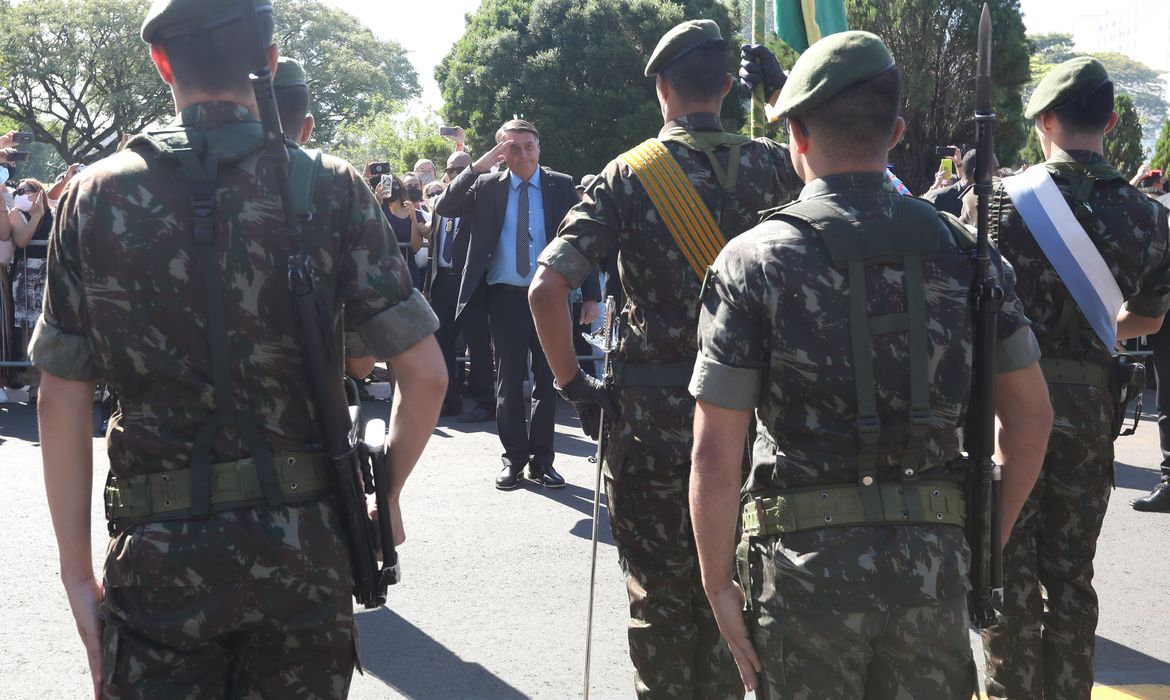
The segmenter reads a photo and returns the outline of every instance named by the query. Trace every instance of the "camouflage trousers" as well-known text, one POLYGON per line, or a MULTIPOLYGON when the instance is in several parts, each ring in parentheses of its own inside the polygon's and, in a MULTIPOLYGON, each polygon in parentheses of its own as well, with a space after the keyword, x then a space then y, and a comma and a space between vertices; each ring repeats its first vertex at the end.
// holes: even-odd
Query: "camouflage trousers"
POLYGON ((702 586, 688 507, 689 463, 667 464, 639 442, 631 444, 619 462, 609 464, 606 487, 611 528, 627 584, 630 607, 628 635, 631 658, 636 670, 636 689, 639 699, 711 700, 744 698, 744 691, 730 653, 719 632, 702 586))
POLYGON ((998 623, 982 634, 987 658, 987 687, 990 698, 1042 700, 1088 700, 1092 689, 1098 599, 1092 585, 1094 556, 1112 485, 1114 446, 1104 432, 1097 436, 1052 432, 1042 471, 1004 551, 1004 599, 998 623))
POLYGON ((304 592, 306 588, 279 577, 211 587, 109 587, 99 611, 103 620, 103 698, 107 700, 150 699, 175 700, 297 698, 346 698, 358 656, 351 600, 347 590, 327 601, 304 592))
POLYGON ((751 637, 764 668, 756 694, 757 700, 894 699, 970 700, 976 689, 977 677, 969 643, 966 598, 962 597, 936 605, 854 613, 800 612, 756 604, 748 614, 751 637))

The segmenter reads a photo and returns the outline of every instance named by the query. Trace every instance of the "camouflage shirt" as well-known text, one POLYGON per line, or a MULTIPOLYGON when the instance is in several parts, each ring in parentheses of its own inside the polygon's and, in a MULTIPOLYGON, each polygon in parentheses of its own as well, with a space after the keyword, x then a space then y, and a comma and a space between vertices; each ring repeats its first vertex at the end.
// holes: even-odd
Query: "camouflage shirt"
MULTIPOLYGON (((194 219, 189 186, 177 161, 161 158, 146 146, 135 146, 95 164, 73 181, 63 197, 51 239, 44 310, 29 351, 36 366, 61 378, 107 382, 117 390, 120 408, 111 420, 107 438, 111 472, 118 477, 188 468, 197 429, 215 410, 215 397, 201 256, 193 240, 194 219)), ((319 441, 287 274, 288 241, 273 171, 257 150, 237 163, 220 165, 215 198, 215 249, 223 282, 233 398, 239 411, 255 420, 273 453, 319 451, 319 441)), ((347 163, 325 156, 316 180, 313 219, 305 227, 303 243, 331 296, 338 329, 358 335, 373 354, 389 358, 413 346, 437 329, 437 320, 419 294, 412 291, 405 263, 369 188, 347 163)), ((264 515, 268 509, 222 513, 201 522, 154 523, 138 527, 167 543, 162 549, 210 550, 243 547, 249 527, 269 528, 273 518, 324 520, 319 503, 276 509, 285 515, 264 515)), ((257 120, 246 108, 233 103, 205 103, 185 110, 171 127, 207 131, 211 140, 219 127, 257 120)), ((204 579, 232 580, 261 572, 265 568, 219 556, 215 567, 186 571, 178 559, 169 586, 204 579)), ((214 463, 247 457, 240 433, 232 427, 221 429, 212 450, 214 463)), ((138 580, 128 562, 126 569, 106 572, 112 585, 130 585, 138 580)))
MULTIPOLYGON (((744 491, 755 494, 822 484, 857 484, 858 472, 857 396, 851 350, 848 272, 834 266, 820 234, 785 220, 769 220, 730 243, 716 261, 706 287, 699 327, 700 352, 691 388, 697 399, 735 410, 755 410, 758 427, 751 474, 744 491)), ((959 526, 897 526, 825 528, 780 536, 773 580, 765 574, 765 600, 789 609, 853 611, 928 604, 964 593, 968 550, 959 526)), ((972 331, 971 289, 976 269, 970 251, 961 249, 955 231, 938 220, 939 252, 922 260, 927 321, 930 422, 920 471, 941 471, 959 455, 961 431, 971 385, 972 331)), ((877 461, 878 483, 899 482, 902 456, 909 437, 910 385, 908 333, 882 333, 872 345, 876 400, 881 429, 877 461)), ((834 175, 807 184, 799 199, 827 198, 852 221, 891 217, 901 197, 877 174, 834 175)), ((999 318, 998 371, 1020 370, 1037 362, 1040 353, 1013 288, 1012 272, 994 255, 1005 297, 999 318)), ((870 318, 908 312, 901 265, 867 266, 865 297, 870 318)))
MULTIPOLYGON (((612 160, 586 191, 582 202, 569 211, 555 240, 546 248, 539 261, 562 274, 575 286, 611 251, 618 250, 618 269, 626 299, 616 357, 631 363, 691 363, 697 352, 695 340, 700 284, 636 175, 622 159, 612 160)), ((742 232, 758 223, 760 212, 790 201, 801 187, 786 147, 766 139, 757 139, 742 146, 735 200, 725 203, 723 191, 706 156, 674 141, 664 143, 710 211, 728 218, 719 222, 722 231, 742 232)), ((622 416, 611 428, 611 446, 617 449, 637 436, 670 463, 689 462, 694 403, 683 385, 676 388, 624 388, 618 394, 622 416)), ((719 120, 714 114, 690 114, 664 126, 662 136, 678 125, 689 131, 719 131, 719 120)))
MULTIPOLYGON (((1047 168, 1070 206, 1074 207, 1068 176, 1095 176, 1098 180, 1087 197, 1088 217, 1080 221, 1113 274, 1131 312, 1142 316, 1161 317, 1170 309, 1170 237, 1166 210, 1127 182, 1101 155, 1084 150, 1058 154, 1041 166, 1047 168)), ((1106 348, 1079 311, 1068 325, 1060 322, 1065 303, 1072 297, 1028 229, 1002 185, 996 185, 991 205, 991 232, 1003 254, 1011 263, 1019 276, 1018 291, 1045 358, 1082 359, 1108 366, 1112 348, 1106 348)), ((1108 429, 1115 408, 1103 389, 1094 386, 1062 383, 1048 386, 1055 415, 1054 429, 1066 432, 1099 434, 1108 429)))

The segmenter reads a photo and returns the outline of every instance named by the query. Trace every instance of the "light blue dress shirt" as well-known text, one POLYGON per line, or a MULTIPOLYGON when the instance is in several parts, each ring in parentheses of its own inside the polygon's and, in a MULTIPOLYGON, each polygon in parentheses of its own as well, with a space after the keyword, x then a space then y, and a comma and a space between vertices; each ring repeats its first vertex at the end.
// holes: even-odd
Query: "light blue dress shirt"
POLYGON ((533 279, 537 270, 536 259, 547 243, 541 186, 541 171, 538 167, 528 182, 532 185, 528 188, 530 241, 528 251, 530 265, 528 277, 521 277, 516 270, 516 232, 519 203, 519 189, 521 180, 514 172, 509 175, 508 199, 499 239, 492 263, 487 273, 487 283, 492 284, 505 284, 517 286, 529 286, 533 279))

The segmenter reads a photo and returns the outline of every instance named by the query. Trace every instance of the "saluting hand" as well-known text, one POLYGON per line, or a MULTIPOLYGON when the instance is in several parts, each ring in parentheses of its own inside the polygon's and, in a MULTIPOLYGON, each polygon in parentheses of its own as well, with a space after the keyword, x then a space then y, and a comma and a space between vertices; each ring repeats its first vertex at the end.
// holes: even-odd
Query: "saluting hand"
POLYGON ((513 140, 508 139, 499 143, 492 149, 482 156, 472 164, 472 170, 479 174, 483 174, 487 173, 497 164, 504 161, 504 154, 513 143, 513 140))

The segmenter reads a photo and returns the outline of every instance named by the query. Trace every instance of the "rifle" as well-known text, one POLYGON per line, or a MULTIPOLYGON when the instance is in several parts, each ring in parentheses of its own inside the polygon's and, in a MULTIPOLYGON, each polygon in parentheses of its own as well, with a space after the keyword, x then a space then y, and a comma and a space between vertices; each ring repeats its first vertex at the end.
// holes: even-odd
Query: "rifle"
POLYGON ((997 315, 1004 293, 990 267, 990 246, 989 235, 993 161, 993 130, 996 119, 991 102, 991 65, 992 33, 989 6, 984 4, 979 27, 975 117, 977 129, 975 180, 974 188, 977 198, 978 234, 976 252, 976 273, 973 285, 974 333, 971 399, 964 433, 965 447, 969 457, 967 480, 967 537, 972 556, 970 574, 971 591, 968 595, 968 609, 971 622, 976 628, 984 629, 995 623, 994 590, 1002 588, 1002 564, 1000 515, 1002 495, 1002 469, 993 462, 995 443, 995 357, 997 337, 997 315))
MULTIPOLYGON (((588 605, 583 698, 588 700, 590 687, 591 650, 597 554, 599 533, 600 495, 605 444, 607 440, 607 414, 602 410, 597 443, 595 493, 593 503, 592 532, 592 550, 588 605)), ((606 308, 601 343, 597 344, 592 337, 585 337, 604 353, 603 376, 606 387, 612 390, 613 378, 611 362, 612 353, 617 346, 616 299, 609 295, 606 300, 606 308)))
MULTIPOLYGON (((385 604, 387 587, 399 580, 387 491, 389 480, 383 439, 378 447, 360 446, 357 440, 358 413, 347 410, 346 386, 333 329, 333 314, 302 241, 302 221, 295 214, 289 174, 289 155, 280 122, 267 53, 254 0, 239 0, 246 43, 254 53, 250 63, 257 70, 250 75, 264 134, 265 157, 271 160, 288 234, 288 277, 301 332, 310 389, 333 479, 333 487, 349 550, 353 577, 353 597, 368 610, 385 604), (379 510, 377 531, 367 513, 366 496, 375 493, 379 510), (386 551, 379 568, 378 534, 386 551)), ((385 433, 385 423, 371 421, 372 431, 385 433)), ((369 431, 366 436, 378 441, 369 431)))

